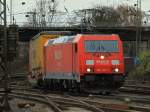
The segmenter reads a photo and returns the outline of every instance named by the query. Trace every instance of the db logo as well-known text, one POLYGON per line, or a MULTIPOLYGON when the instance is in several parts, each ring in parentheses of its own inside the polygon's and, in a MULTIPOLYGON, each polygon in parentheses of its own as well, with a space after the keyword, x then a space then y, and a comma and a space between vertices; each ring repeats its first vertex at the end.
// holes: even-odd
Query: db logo
POLYGON ((61 51, 55 51, 54 56, 55 54, 55 60, 60 60, 62 58, 62 54, 61 51))

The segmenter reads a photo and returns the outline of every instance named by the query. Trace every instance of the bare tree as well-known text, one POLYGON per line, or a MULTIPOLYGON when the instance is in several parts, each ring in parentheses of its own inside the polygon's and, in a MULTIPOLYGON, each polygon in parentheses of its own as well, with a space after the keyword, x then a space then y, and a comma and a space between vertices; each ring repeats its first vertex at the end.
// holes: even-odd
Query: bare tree
POLYGON ((37 3, 36 4, 37 8, 36 6, 37 12, 37 16, 39 24, 41 27, 45 27, 46 25, 46 0, 39 0, 35 2, 37 3))
POLYGON ((33 8, 32 12, 31 10, 29 15, 28 13, 28 17, 27 21, 31 24, 30 25, 36 26, 45 27, 49 25, 53 22, 54 15, 56 12, 58 4, 58 0, 36 0, 36 6, 34 10, 33 8))
POLYGON ((117 12, 120 16, 120 20, 123 26, 124 25, 137 25, 137 23, 138 23, 142 20, 143 16, 143 13, 142 12, 138 10, 137 12, 137 9, 135 7, 131 6, 123 5, 119 5, 121 6, 118 6, 116 10, 117 10, 117 12))
POLYGON ((66 10, 68 18, 67 20, 66 15, 61 16, 57 13, 58 1, 59 0, 37 0, 36 3, 36 7, 33 12, 36 12, 31 14, 33 14, 32 18, 28 18, 29 20, 27 21, 32 22, 34 22, 31 24, 36 25, 34 24, 35 22, 37 26, 38 25, 42 27, 55 25, 54 24, 53 22, 60 21, 60 20, 67 21, 67 23, 71 26, 77 25, 84 26, 106 26, 130 26, 137 25, 142 21, 143 17, 144 14, 140 11, 136 9, 136 7, 124 5, 121 5, 116 8, 112 7, 103 6, 97 5, 90 9, 86 9, 75 11, 74 15, 69 15, 67 11, 66 10), (56 19, 60 16, 59 20, 56 19), (65 19, 66 17, 66 20, 62 20, 65 19), (36 17, 36 21, 35 19, 36 17))
POLYGON ((116 25, 114 23, 120 24, 119 18, 120 16, 117 12, 113 7, 107 7, 105 6, 101 7, 102 6, 96 8, 96 10, 92 13, 94 14, 92 14, 94 18, 92 20, 92 24, 95 25, 105 26, 116 25))
POLYGON ((142 13, 144 14, 144 18, 143 21, 144 25, 149 25, 150 19, 150 14, 147 14, 146 12, 142 13))
POLYGON ((86 20, 83 22, 90 24, 90 25, 99 26, 118 26, 118 25, 120 26, 137 25, 138 22, 139 24, 141 20, 142 22, 143 17, 143 13, 140 11, 139 10, 137 11, 136 7, 129 6, 125 5, 121 5, 117 7, 118 8, 103 6, 94 6, 94 8, 90 9, 85 9, 80 12, 86 11, 86 15, 84 20, 86 20))
POLYGON ((54 16, 56 12, 58 5, 58 1, 53 1, 55 0, 51 1, 48 1, 47 5, 48 3, 48 13, 47 11, 48 18, 48 22, 51 24, 53 21, 54 16))

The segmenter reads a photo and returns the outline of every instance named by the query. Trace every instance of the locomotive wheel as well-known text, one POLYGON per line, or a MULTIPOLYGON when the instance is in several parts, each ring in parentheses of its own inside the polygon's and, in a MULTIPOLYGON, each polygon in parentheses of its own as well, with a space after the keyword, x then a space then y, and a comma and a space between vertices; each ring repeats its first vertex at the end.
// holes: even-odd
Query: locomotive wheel
POLYGON ((50 90, 54 90, 54 80, 52 78, 50 81, 50 86, 49 84, 50 90))
POLYGON ((123 82, 115 82, 115 88, 119 89, 122 85, 123 87, 123 82))
POLYGON ((38 79, 37 81, 37 85, 40 87, 43 87, 43 83, 44 84, 42 79, 38 79))
POLYGON ((44 79, 43 84, 45 90, 49 89, 50 88, 49 81, 50 80, 44 79))
POLYGON ((64 80, 60 80, 59 83, 59 87, 60 91, 64 91, 64 80))
POLYGON ((80 93, 81 92, 80 83, 76 82, 76 88, 78 93, 80 93))
POLYGON ((105 95, 110 95, 111 93, 111 91, 107 90, 103 90, 105 91, 100 92, 100 94, 105 95))
POLYGON ((72 89, 72 80, 69 80, 67 85, 68 91, 71 91, 72 89))
POLYGON ((34 78, 28 77, 28 80, 31 86, 33 87, 37 87, 37 80, 34 78))
POLYGON ((64 87, 65 91, 69 91, 69 87, 70 89, 69 85, 70 87, 69 82, 68 80, 64 80, 64 87))

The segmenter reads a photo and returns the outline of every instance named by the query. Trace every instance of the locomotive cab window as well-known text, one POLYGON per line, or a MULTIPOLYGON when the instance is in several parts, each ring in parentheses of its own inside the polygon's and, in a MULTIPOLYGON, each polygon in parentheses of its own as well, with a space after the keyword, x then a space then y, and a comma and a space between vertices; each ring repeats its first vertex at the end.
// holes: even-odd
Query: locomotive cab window
POLYGON ((118 41, 116 40, 86 40, 85 43, 85 51, 88 52, 119 52, 118 43, 118 41))

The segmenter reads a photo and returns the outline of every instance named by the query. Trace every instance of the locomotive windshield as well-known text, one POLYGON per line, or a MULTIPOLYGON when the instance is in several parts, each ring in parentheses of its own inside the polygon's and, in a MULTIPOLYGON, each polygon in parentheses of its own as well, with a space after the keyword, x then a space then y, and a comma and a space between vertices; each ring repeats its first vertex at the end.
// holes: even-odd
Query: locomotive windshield
POLYGON ((88 40, 86 41, 85 42, 85 51, 88 52, 118 52, 119 50, 118 45, 118 41, 114 40, 88 40))

